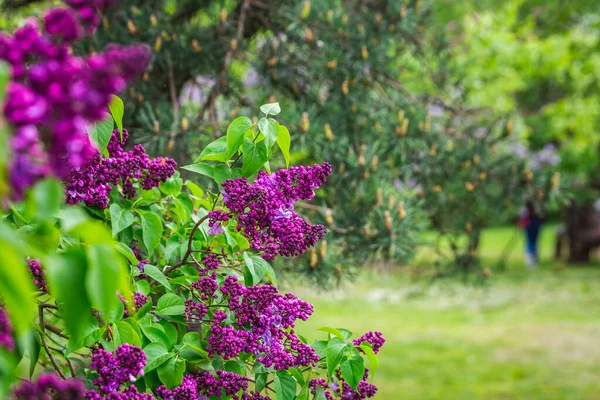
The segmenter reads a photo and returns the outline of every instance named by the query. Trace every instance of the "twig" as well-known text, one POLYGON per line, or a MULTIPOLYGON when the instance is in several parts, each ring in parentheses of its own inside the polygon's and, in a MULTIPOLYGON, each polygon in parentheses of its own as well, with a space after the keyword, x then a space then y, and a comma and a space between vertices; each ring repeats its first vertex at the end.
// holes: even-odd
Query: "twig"
POLYGON ((57 363, 48 346, 44 333, 44 320, 43 311, 44 307, 41 305, 38 312, 39 314, 39 319, 41 331, 39 334, 41 342, 54 368, 58 374, 64 380, 66 377, 57 363))
POLYGON ((188 248, 181 261, 171 266, 164 267, 163 273, 166 275, 172 271, 186 264, 189 257, 192 253, 192 249, 193 239, 196 232, 199 227, 204 221, 208 219, 208 215, 198 220, 192 229, 188 241, 188 248))

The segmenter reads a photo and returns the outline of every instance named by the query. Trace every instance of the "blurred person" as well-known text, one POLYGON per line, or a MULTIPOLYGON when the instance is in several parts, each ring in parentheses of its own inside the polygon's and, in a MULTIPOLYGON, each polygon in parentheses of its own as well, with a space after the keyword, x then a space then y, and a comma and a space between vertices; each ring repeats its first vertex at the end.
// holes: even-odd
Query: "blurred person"
POLYGON ((526 238, 526 260, 528 265, 532 268, 536 266, 538 262, 538 257, 537 246, 539 234, 542 226, 542 217, 538 214, 532 201, 528 200, 519 218, 518 225, 524 230, 526 238))

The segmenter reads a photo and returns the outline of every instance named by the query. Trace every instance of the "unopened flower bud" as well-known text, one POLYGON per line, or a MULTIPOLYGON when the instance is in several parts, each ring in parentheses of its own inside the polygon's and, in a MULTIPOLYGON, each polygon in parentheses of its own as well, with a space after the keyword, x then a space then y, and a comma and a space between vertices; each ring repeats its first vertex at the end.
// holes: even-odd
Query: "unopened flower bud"
POLYGON ((278 62, 278 58, 277 57, 273 57, 267 61, 267 65, 273 67, 271 66, 275 66, 278 62))
POLYGON ((328 208, 326 211, 325 219, 327 223, 329 226, 333 226, 334 222, 333 213, 332 209, 328 208))
POLYGON ((309 130, 310 124, 308 114, 307 112, 303 112, 300 123, 300 129, 302 132, 306 132, 309 130))
POLYGON ((328 69, 335 69, 337 66, 337 61, 335 58, 334 60, 330 60, 326 65, 328 69))
POLYGON ((376 171, 378 166, 379 161, 379 157, 376 155, 374 155, 372 160, 371 163, 371 167, 373 171, 376 171))
POLYGON ((134 33, 138 30, 137 29, 132 20, 128 20, 127 25, 127 27, 130 33, 134 33))
POLYGON ((236 39, 232 39, 231 42, 231 49, 235 51, 236 49, 237 51, 238 45, 237 41, 236 39))
POLYGON ((406 210, 404 206, 404 202, 400 202, 397 207, 397 210, 399 219, 404 219, 406 216, 406 210))
POLYGON ((389 233, 390 231, 391 233, 393 225, 393 221, 390 212, 387 210, 385 210, 384 214, 385 226, 389 233))
POLYGON ((341 164, 340 162, 339 169, 339 174, 343 174, 345 172, 346 168, 346 165, 343 161, 341 164))
POLYGON ((159 52, 162 46, 162 38, 159 36, 158 36, 155 41, 154 46, 154 51, 159 52))
POLYGON ((406 16, 407 12, 406 6, 407 5, 403 4, 402 3, 401 8, 400 14, 403 19, 406 16))
POLYGON ((349 19, 348 16, 349 15, 343 15, 342 19, 342 23, 345 25, 348 24, 349 19))
POLYGON ((452 151, 454 148, 454 144, 452 140, 448 139, 446 143, 446 150, 448 151, 452 151))
POLYGON ((480 180, 485 181, 487 179, 487 175, 486 172, 480 172, 479 176, 480 180))
POLYGON ((318 261, 318 257, 316 249, 313 247, 311 247, 310 250, 310 267, 314 269, 317 265, 318 261))
POLYGON ((348 80, 344 80, 342 83, 341 88, 341 90, 344 95, 348 95, 349 91, 348 82, 348 80))
POLYGON ((441 192, 441 186, 439 185, 435 185, 433 186, 432 187, 432 192, 438 193, 441 192))
POLYGON ((471 182, 466 182, 465 184, 465 188, 470 192, 474 191, 475 187, 471 182))

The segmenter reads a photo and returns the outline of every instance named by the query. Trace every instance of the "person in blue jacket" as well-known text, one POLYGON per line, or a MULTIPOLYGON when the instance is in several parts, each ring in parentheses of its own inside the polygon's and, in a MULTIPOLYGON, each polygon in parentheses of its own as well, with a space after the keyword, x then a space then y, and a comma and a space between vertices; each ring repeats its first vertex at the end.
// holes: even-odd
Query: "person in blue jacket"
POLYGON ((535 267, 539 261, 537 247, 539 234, 541 230, 543 220, 539 214, 536 211, 532 201, 527 201, 524 209, 519 218, 519 226, 524 229, 526 240, 526 252, 527 264, 531 267, 535 267))

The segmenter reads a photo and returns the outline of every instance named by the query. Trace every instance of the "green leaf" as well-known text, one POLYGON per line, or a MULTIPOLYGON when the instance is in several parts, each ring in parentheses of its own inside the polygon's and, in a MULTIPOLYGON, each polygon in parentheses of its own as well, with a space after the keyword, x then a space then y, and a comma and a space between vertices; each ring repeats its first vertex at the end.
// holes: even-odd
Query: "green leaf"
POLYGON ((344 339, 344 335, 337 329, 331 327, 327 327, 325 326, 317 329, 317 330, 327 332, 341 339, 344 339))
POLYGON ((115 245, 115 249, 122 255, 133 265, 137 265, 139 263, 138 262, 137 258, 133 252, 130 247, 121 242, 117 242, 115 245))
POLYGON ((165 182, 161 182, 159 185, 160 190, 165 194, 170 196, 177 197, 181 192, 183 186, 183 182, 178 171, 176 171, 174 175, 168 178, 165 182))
POLYGON ((65 320, 65 326, 72 342, 77 343, 84 339, 84 334, 87 324, 90 311, 92 307, 86 291, 86 287, 87 257, 81 248, 70 248, 65 253, 48 258, 45 265, 46 269, 47 279, 50 287, 50 291, 56 298, 62 310, 62 315, 65 320))
POLYGON ((26 254, 23 253, 24 249, 20 242, 20 237, 3 223, 0 223, 0 291, 3 303, 7 309, 13 325, 18 333, 26 331, 31 325, 36 314, 36 306, 34 300, 34 287, 25 262, 26 254))
POLYGON ((269 115, 275 116, 279 114, 281 111, 280 103, 276 102, 275 103, 271 103, 265 104, 260 106, 260 110, 265 114, 268 116, 269 115))
POLYGON ((336 329, 343 334, 343 339, 346 340, 350 339, 351 338, 353 333, 347 329, 341 328, 336 329))
POLYGON ((151 256, 156 248, 159 244, 163 233, 163 227, 161 219, 155 214, 151 212, 139 211, 142 222, 142 236, 144 244, 148 252, 148 255, 151 256))
POLYGON ((203 348, 199 333, 197 332, 189 332, 184 335, 182 341, 183 345, 181 347, 180 352, 180 356, 190 362, 196 363, 204 360, 208 359, 208 354, 203 348))
POLYGON ((100 311, 104 318, 116 314, 115 312, 119 307, 120 300, 117 296, 117 291, 127 285, 125 280, 124 268, 121 262, 122 258, 116 257, 116 253, 110 246, 103 244, 98 244, 87 247, 88 271, 85 281, 85 285, 87 293, 93 307, 100 311))
POLYGON ((316 391, 316 395, 314 400, 327 400, 327 399, 324 393, 324 389, 322 386, 318 386, 316 391))
POLYGON ((206 163, 193 163, 195 164, 188 165, 181 167, 183 169, 206 176, 212 179, 214 179, 214 169, 213 165, 206 163))
MULTIPOLYGON (((120 136, 122 142, 123 128, 124 104, 122 100, 117 96, 113 94, 109 108, 110 112, 119 130, 120 136)), ((112 133, 112 127, 111 130, 112 133)))
POLYGON ((341 338, 335 337, 329 340, 327 347, 325 351, 327 365, 328 375, 332 377, 343 356, 343 351, 346 345, 346 344, 341 338))
POLYGON ((362 379, 365 371, 364 360, 360 355, 348 358, 344 357, 340 365, 340 369, 343 377, 346 382, 352 389, 356 390, 359 383, 362 379))
POLYGON ((180 297, 172 293, 168 293, 159 298, 155 311, 157 314, 168 315, 179 315, 185 313, 185 305, 184 300, 180 297))
POLYGON ((263 259, 259 256, 244 251, 244 256, 245 266, 250 274, 251 278, 251 281, 249 285, 256 285, 260 283, 265 276, 268 269, 272 267, 263 259))
POLYGON ((290 153, 291 137, 288 129, 284 125, 277 124, 278 135, 276 140, 279 147, 283 154, 286 164, 286 168, 289 167, 290 157, 290 153))
POLYGON ((293 377, 289 375, 287 371, 277 371, 274 377, 275 389, 278 400, 294 400, 296 393, 296 388, 297 384, 293 377))
POLYGON ((182 383, 183 375, 185 371, 186 366, 186 362, 182 359, 177 357, 173 357, 158 367, 158 370, 157 370, 160 381, 167 387, 167 389, 171 390, 178 386, 182 383))
POLYGON ((246 138, 242 148, 243 158, 242 174, 246 177, 250 177, 260 170, 264 164, 268 161, 268 152, 264 142, 254 143, 246 138))
POLYGON ((144 273, 149 276, 153 279, 158 282, 166 288, 170 290, 171 290, 171 286, 164 274, 156 267, 152 265, 148 264, 144 266, 144 273))
POLYGON ((150 342, 155 343, 161 343, 165 345, 168 349, 171 348, 171 342, 166 334, 160 325, 148 325, 145 319, 143 319, 144 323, 140 323, 140 328, 143 334, 150 342))
POLYGON ((146 367, 144 368, 145 374, 155 369, 169 359, 175 355, 169 352, 164 344, 160 343, 151 343, 146 346, 143 350, 147 356, 146 363, 146 367))
POLYGON ((201 161, 216 161, 225 162, 229 160, 227 156, 227 137, 223 136, 208 144, 201 153, 194 161, 194 163, 201 161))
POLYGON ((35 334, 36 335, 31 335, 30 344, 28 348, 30 361, 29 376, 31 378, 35 371, 39 357, 41 349, 40 341, 39 340, 39 336, 35 334))
POLYGON ((261 118, 258 123, 259 131, 264 135, 265 139, 265 144, 268 151, 270 152, 270 150, 277 140, 279 131, 277 126, 277 122, 273 119, 269 118, 261 118))
POLYGON ((377 356, 372 349, 370 345, 364 343, 360 345, 360 347, 363 351, 367 357, 369 361, 370 369, 370 374, 371 378, 374 377, 376 371, 378 367, 379 361, 377 356))
MULTIPOLYGON (((112 136, 113 131, 115 122, 110 114, 106 113, 106 115, 104 119, 95 123, 94 124, 89 132, 89 136, 91 141, 102 154, 106 157, 109 155, 107 149, 108 144, 112 136)), ((120 130, 122 133, 122 125, 120 130)))
POLYGON ((227 159, 231 159, 231 158, 240 148, 244 142, 244 135, 252 125, 252 121, 248 117, 242 116, 237 118, 229 125, 227 129, 226 140, 226 149, 227 159))
POLYGON ((125 343, 129 343, 140 348, 142 344, 140 336, 140 333, 135 330, 132 325, 124 321, 118 321, 113 326, 113 332, 115 332, 115 336, 117 344, 120 345, 125 343))
POLYGON ((316 350, 315 351, 315 352, 319 357, 324 358, 326 353, 326 349, 328 344, 328 341, 322 340, 312 342, 311 347, 316 350))
POLYGON ((258 392, 262 391, 265 388, 268 374, 266 373, 259 373, 255 374, 255 390, 258 392))
POLYGON ((28 195, 27 202, 26 213, 29 220, 34 219, 37 221, 50 221, 57 217, 60 207, 63 202, 64 196, 63 188, 59 181, 49 178, 41 181, 35 185, 28 195))
POLYGON ((109 209, 111 220, 112 232, 112 236, 114 237, 123 230, 132 225, 134 221, 134 215, 130 211, 122 209, 117 203, 112 203, 109 209))

